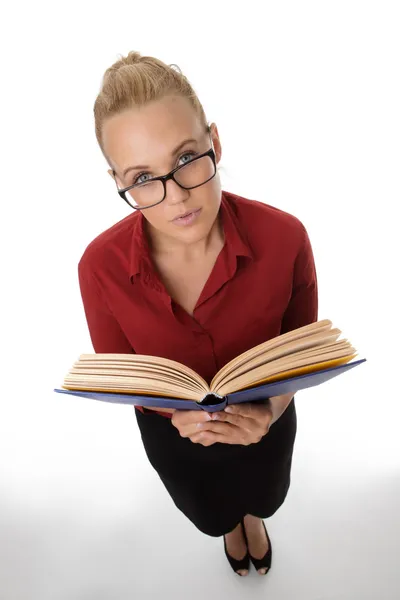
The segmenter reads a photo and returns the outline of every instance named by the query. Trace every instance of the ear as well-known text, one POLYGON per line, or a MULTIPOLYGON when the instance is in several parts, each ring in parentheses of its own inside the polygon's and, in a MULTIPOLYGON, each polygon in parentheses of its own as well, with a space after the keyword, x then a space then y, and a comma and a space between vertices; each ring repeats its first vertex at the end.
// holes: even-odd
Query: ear
POLYGON ((218 131, 217 126, 214 122, 210 126, 211 131, 210 133, 213 144, 216 157, 216 161, 217 165, 220 162, 222 154, 222 149, 218 131))

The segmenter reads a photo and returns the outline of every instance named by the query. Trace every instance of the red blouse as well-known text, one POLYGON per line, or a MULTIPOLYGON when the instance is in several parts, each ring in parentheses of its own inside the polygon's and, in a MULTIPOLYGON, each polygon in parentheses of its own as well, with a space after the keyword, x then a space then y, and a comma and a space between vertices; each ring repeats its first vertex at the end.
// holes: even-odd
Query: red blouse
MULTIPOLYGON (((220 212, 225 235, 225 243, 198 300, 192 317, 170 297, 153 266, 144 228, 144 217, 140 211, 135 211, 100 234, 87 246, 78 264, 79 283, 85 313, 93 348, 96 353, 134 353, 161 356, 183 363, 197 372, 209 383, 218 370, 236 356, 254 346, 285 332, 318 320, 318 302, 317 279, 312 249, 306 229, 298 218, 273 206, 223 191, 220 212)), ((157 412, 170 419, 172 413, 157 412)), ((143 412, 143 407, 135 406, 143 412)))

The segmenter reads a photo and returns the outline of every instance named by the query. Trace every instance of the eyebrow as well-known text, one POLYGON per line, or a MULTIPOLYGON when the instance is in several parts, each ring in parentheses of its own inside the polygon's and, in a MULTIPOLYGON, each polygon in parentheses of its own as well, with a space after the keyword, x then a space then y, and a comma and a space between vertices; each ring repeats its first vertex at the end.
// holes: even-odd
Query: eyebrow
MULTIPOLYGON (((196 140, 192 138, 191 139, 187 139, 179 144, 172 152, 171 155, 172 156, 176 155, 182 147, 189 143, 197 143, 197 140, 196 140)), ((151 168, 150 166, 146 165, 135 165, 137 166, 132 166, 127 168, 123 171, 123 175, 125 178, 125 176, 128 172, 132 170, 143 169, 147 169, 151 168)))

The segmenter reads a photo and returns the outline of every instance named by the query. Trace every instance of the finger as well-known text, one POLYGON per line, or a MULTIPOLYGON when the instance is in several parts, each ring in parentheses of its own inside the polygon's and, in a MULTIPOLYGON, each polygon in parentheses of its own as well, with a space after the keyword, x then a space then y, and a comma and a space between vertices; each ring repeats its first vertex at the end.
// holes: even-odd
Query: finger
POLYGON ((227 423, 221 423, 210 421, 206 422, 191 423, 180 429, 180 435, 183 437, 190 437, 190 438, 199 432, 207 430, 222 433, 225 431, 226 434, 228 428, 234 427, 234 425, 227 423))
POLYGON ((177 421, 175 425, 179 431, 179 432, 182 437, 189 437, 193 435, 202 429, 207 428, 207 425, 213 421, 207 419, 210 419, 210 416, 206 413, 203 415, 198 415, 195 422, 191 420, 187 422, 177 421))
POLYGON ((243 403, 230 405, 226 406, 223 412, 228 414, 232 414, 239 415, 247 417, 254 418, 257 413, 257 409, 260 405, 255 403, 249 402, 245 402, 243 403))
POLYGON ((247 431, 252 431, 260 425, 259 419, 253 414, 248 416, 238 413, 238 411, 234 412, 226 412, 224 411, 220 413, 216 413, 211 422, 222 422, 229 423, 243 429, 247 431))
POLYGON ((190 415, 188 414, 187 422, 190 423, 196 422, 194 423, 201 422, 210 421, 211 419, 211 414, 205 411, 201 411, 192 410, 188 411, 185 411, 191 414, 190 415))
POLYGON ((269 431, 271 422, 273 417, 272 412, 266 404, 256 403, 258 404, 253 404, 253 408, 247 409, 244 412, 248 412, 248 416, 243 416, 238 405, 234 405, 226 408, 222 413, 218 414, 219 420, 226 422, 230 422, 248 432, 252 435, 256 433, 261 433, 261 436, 266 435, 269 431))
POLYGON ((174 426, 179 429, 183 427, 194 423, 207 421, 211 420, 211 416, 207 411, 186 410, 178 409, 172 414, 171 421, 174 426))
POLYGON ((218 442, 226 444, 236 444, 247 445, 246 441, 244 436, 233 435, 224 435, 224 434, 212 431, 204 431, 191 436, 190 438, 192 442, 201 444, 207 446, 212 444, 218 442))
POLYGON ((264 403, 256 402, 248 402, 246 403, 237 404, 233 405, 229 405, 224 409, 223 413, 231 415, 238 415, 258 421, 264 417, 267 409, 268 411, 268 404, 264 403))
POLYGON ((197 423, 193 429, 193 434, 199 431, 209 431, 226 435, 231 435, 237 428, 237 426, 231 423, 214 421, 207 422, 197 423))
POLYGON ((189 439, 194 443, 200 444, 204 446, 209 446, 217 442, 216 441, 210 434, 210 436, 206 436, 198 434, 195 435, 190 437, 189 439))

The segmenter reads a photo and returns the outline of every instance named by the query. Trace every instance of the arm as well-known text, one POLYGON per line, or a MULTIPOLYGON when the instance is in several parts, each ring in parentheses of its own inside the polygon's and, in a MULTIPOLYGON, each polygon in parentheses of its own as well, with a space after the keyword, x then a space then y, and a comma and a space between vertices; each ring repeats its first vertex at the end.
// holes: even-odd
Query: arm
MULTIPOLYGON (((136 353, 123 332, 118 322, 107 305, 102 295, 100 287, 92 273, 84 269, 80 261, 78 268, 79 285, 89 332, 95 353, 136 353)), ((165 412, 169 413, 174 412, 174 409, 170 409, 154 407, 146 407, 146 410, 154 410, 158 412, 165 412)), ((136 406, 140 409, 143 410, 143 407, 136 406)))
MULTIPOLYGON (((307 232, 302 225, 303 236, 301 245, 295 261, 293 279, 292 295, 283 317, 281 328, 281 334, 311 323, 318 320, 318 291, 317 278, 313 254, 311 244, 307 232)), ((269 398, 269 404, 273 417, 271 424, 278 420, 284 412, 294 396, 293 393, 282 395, 269 398)))
POLYGON ((294 264, 292 293, 291 298, 282 318, 281 334, 291 331, 302 326, 307 325, 318 320, 318 291, 317 278, 313 254, 311 244, 307 233, 303 225, 302 227, 303 236, 301 245, 294 264))
POLYGON ((120 327, 118 322, 107 305, 102 295, 100 287, 92 273, 84 269, 80 262, 78 268, 79 285, 89 332, 95 353, 136 353, 120 327))

